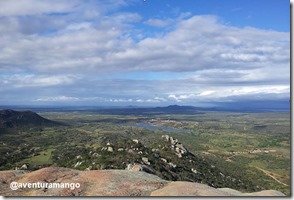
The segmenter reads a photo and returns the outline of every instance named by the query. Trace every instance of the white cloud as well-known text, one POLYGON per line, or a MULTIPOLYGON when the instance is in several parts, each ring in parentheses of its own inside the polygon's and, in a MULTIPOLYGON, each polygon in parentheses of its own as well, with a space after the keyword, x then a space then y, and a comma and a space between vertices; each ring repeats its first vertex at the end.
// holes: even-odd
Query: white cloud
POLYGON ((201 96, 207 96, 212 94, 216 92, 214 91, 206 91, 202 92, 198 95, 201 96))
POLYGON ((166 102, 167 100, 165 98, 159 97, 155 97, 154 100, 160 102, 166 102))
POLYGON ((160 27, 165 27, 169 25, 171 22, 172 24, 172 20, 170 19, 165 20, 159 19, 148 19, 148 20, 144 22, 146 24, 151 26, 160 27))
POLYGON ((222 87, 224 86, 218 87, 216 91, 209 90, 196 94, 197 93, 193 94, 190 93, 178 95, 174 94, 171 94, 167 97, 174 100, 177 102, 181 102, 186 101, 186 102, 197 101, 225 101, 228 99, 234 99, 243 100, 241 99, 247 96, 251 98, 252 100, 263 99, 264 97, 268 98, 268 95, 272 95, 270 96, 277 95, 282 95, 283 98, 288 98, 288 95, 290 91, 290 87, 281 85, 279 86, 258 86, 260 87, 252 86, 246 86, 238 87, 234 86, 228 87, 222 87))
POLYGON ((111 99, 109 100, 110 102, 119 103, 132 102, 135 100, 131 99, 123 99, 119 98, 121 99, 111 99))
POLYGON ((182 102, 232 98, 254 95, 260 96, 274 95, 270 97, 289 97, 290 73, 290 34, 281 32, 247 27, 239 28, 220 22, 217 16, 193 16, 189 13, 183 13, 174 18, 155 18, 144 20, 139 14, 131 12, 120 12, 116 10, 121 6, 126 6, 130 1, 119 0, 115 1, 52 1, 21 0, 17 1, 0 1, 0 77, 0 92, 6 94, 1 97, 7 101, 15 97, 19 94, 31 96, 35 99, 62 100, 67 100, 81 101, 129 103, 167 103, 171 101, 182 102), (162 32, 147 35, 141 28, 142 23, 165 28, 162 32), (169 71, 168 80, 159 80, 147 81, 151 73, 159 72, 163 74, 169 71), (143 77, 141 81, 135 81, 131 74, 127 79, 122 74, 130 72, 141 73, 143 77), (111 75, 116 73, 119 78, 115 79, 111 75), (177 73, 176 79, 169 74, 177 73), (148 72, 144 81, 144 72, 148 72), (52 90, 43 90, 49 86, 52 90))
POLYGON ((62 96, 58 96, 56 97, 45 97, 36 99, 35 101, 46 102, 56 102, 63 101, 61 102, 72 101, 77 101, 80 99, 76 97, 62 96))
POLYGON ((85 29, 90 29, 92 25, 92 24, 88 22, 84 22, 82 23, 75 23, 71 24, 65 28, 65 31, 75 31, 85 29))
POLYGON ((37 15, 47 13, 57 13, 68 12, 72 10, 78 3, 79 2, 75 0, 69 1, 47 0, 38 1, 40 0, 17 0, 16 2, 14 1, 0 1, 0 16, 11 16, 32 15, 37 15))
POLYGON ((39 87, 58 86, 64 86, 72 83, 79 78, 75 76, 60 76, 62 75, 56 76, 47 76, 41 75, 43 76, 29 75, 12 75, 14 76, 4 77, 2 78, 2 82, 4 86, 11 86, 16 88, 33 87, 39 87))
POLYGON ((53 69, 55 73, 62 73, 66 72, 75 73, 107 72, 129 70, 173 72, 193 72, 201 70, 227 68, 249 70, 254 68, 269 67, 279 65, 285 68, 289 68, 289 33, 284 33, 248 28, 238 28, 221 24, 214 16, 196 16, 180 21, 174 30, 160 37, 147 38, 135 43, 128 29, 133 21, 140 18, 137 14, 122 13, 100 19, 97 23, 83 22, 79 23, 73 22, 51 35, 27 35, 17 34, 5 35, 5 40, 1 41, 0 56, 0 70, 19 70, 32 71, 40 73, 50 73, 53 69))
POLYGON ((173 99, 178 102, 180 102, 184 100, 191 99, 193 99, 195 96, 195 94, 188 93, 190 94, 186 94, 178 95, 172 94, 168 95, 168 98, 173 99))
POLYGON ((166 100, 165 98, 157 97, 153 98, 146 98, 148 99, 137 98, 133 99, 131 98, 125 99, 127 98, 117 98, 119 99, 113 98, 115 99, 111 98, 109 101, 109 102, 120 103, 134 103, 132 102, 137 103, 156 103, 165 102, 166 100))
POLYGON ((174 30, 161 37, 147 38, 141 41, 136 45, 123 51, 116 52, 112 58, 118 63, 125 65, 131 66, 135 69, 140 70, 184 72, 182 71, 196 71, 206 69, 228 68, 237 69, 244 68, 248 69, 261 67, 266 65, 271 66, 282 63, 287 67, 289 63, 289 33, 283 33, 272 31, 268 31, 250 28, 238 28, 222 24, 218 21, 216 17, 210 16, 194 16, 179 23, 174 30))

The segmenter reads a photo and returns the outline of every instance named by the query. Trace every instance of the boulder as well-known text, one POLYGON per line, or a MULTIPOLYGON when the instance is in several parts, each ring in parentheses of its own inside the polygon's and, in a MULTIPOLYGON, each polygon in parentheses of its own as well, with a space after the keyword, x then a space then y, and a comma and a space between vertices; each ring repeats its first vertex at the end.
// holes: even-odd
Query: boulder
POLYGON ((143 157, 142 157, 142 160, 145 164, 150 165, 150 163, 148 159, 149 158, 143 157))
POLYGON ((74 165, 74 169, 75 168, 81 165, 83 162, 81 161, 82 162, 78 162, 74 165))
POLYGON ((120 152, 125 150, 122 148, 118 148, 117 151, 120 152))
POLYGON ((95 152, 95 153, 92 154, 92 157, 99 157, 101 155, 99 154, 95 152))
POLYGON ((169 164, 169 166, 173 167, 171 168, 176 168, 178 166, 176 165, 171 162, 167 163, 169 164))
POLYGON ((154 174, 154 171, 150 168, 145 165, 137 164, 128 164, 127 169, 127 170, 131 171, 135 171, 136 172, 140 171, 152 174, 154 174))
POLYGON ((25 164, 23 164, 20 169, 27 169, 29 167, 25 164))
POLYGON ((109 152, 113 152, 113 147, 109 146, 108 145, 107 151, 109 152))
POLYGON ((170 142, 170 138, 169 135, 162 135, 162 137, 161 137, 163 140, 168 142, 169 140, 170 142))
POLYGON ((170 183, 166 186, 160 189, 153 191, 150 196, 233 196, 228 193, 223 191, 218 190, 209 186, 197 183, 187 182, 177 181, 179 182, 172 182, 170 183))
POLYGON ((139 140, 135 139, 131 140, 137 144, 139 143, 139 140))
POLYGON ((0 171, 0 190, 2 196, 117 196, 121 197, 132 196, 173 196, 177 197, 182 196, 274 196, 285 196, 284 194, 275 190, 268 190, 251 193, 244 193, 228 188, 217 189, 203 184, 183 181, 173 182, 166 181, 152 174, 146 173, 144 171, 151 169, 146 166, 134 164, 136 165, 130 165, 131 170, 100 170, 82 171, 58 167, 50 167, 31 172, 27 171, 17 171, 13 170, 9 171, 0 171), (20 183, 35 183, 39 182, 56 183, 79 183, 80 187, 77 187, 72 190, 68 188, 56 188, 38 189, 32 188, 13 190, 10 189, 10 183, 14 181, 20 183))
POLYGON ((218 190, 226 192, 233 196, 284 196, 286 195, 278 191, 274 190, 265 190, 257 192, 249 193, 243 193, 239 191, 229 188, 218 188, 218 190))

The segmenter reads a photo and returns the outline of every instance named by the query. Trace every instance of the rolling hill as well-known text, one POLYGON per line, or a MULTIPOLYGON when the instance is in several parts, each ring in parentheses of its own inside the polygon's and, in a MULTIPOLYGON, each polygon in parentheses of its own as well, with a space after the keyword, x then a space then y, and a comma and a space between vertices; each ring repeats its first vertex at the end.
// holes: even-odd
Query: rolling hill
POLYGON ((16 111, 8 109, 6 110, 0 110, 0 129, 9 129, 13 128, 16 129, 20 129, 34 127, 41 127, 50 126, 61 125, 60 123, 46 119, 35 113, 31 111, 16 111))

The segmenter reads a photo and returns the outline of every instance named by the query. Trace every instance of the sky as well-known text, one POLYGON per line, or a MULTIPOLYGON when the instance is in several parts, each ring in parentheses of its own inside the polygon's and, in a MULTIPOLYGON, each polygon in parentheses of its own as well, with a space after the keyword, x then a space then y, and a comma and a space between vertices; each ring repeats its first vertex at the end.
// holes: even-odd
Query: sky
POLYGON ((0 105, 58 105, 103 106, 162 106, 171 104, 201 106, 212 106, 220 103, 265 101, 289 101, 290 97, 290 2, 286 0, 261 0, 255 1, 239 0, 71 0, 13 0, 0 2, 0 105))

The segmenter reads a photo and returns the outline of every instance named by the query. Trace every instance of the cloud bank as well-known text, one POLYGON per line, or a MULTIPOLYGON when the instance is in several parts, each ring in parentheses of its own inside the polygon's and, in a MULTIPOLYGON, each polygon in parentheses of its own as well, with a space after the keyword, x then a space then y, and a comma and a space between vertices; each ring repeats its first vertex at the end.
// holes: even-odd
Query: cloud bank
POLYGON ((0 95, 0 104, 33 104, 37 102, 47 103, 73 103, 98 105, 103 104, 139 104, 152 105, 177 103, 197 105, 198 102, 237 101, 241 99, 256 100, 276 100, 290 98, 290 34, 286 32, 281 32, 250 27, 235 27, 220 20, 216 15, 196 15, 181 13, 177 16, 162 19, 154 18, 146 19, 138 13, 120 10, 138 3, 137 1, 49 1, 22 0, 18 1, 0 1, 0 95))

